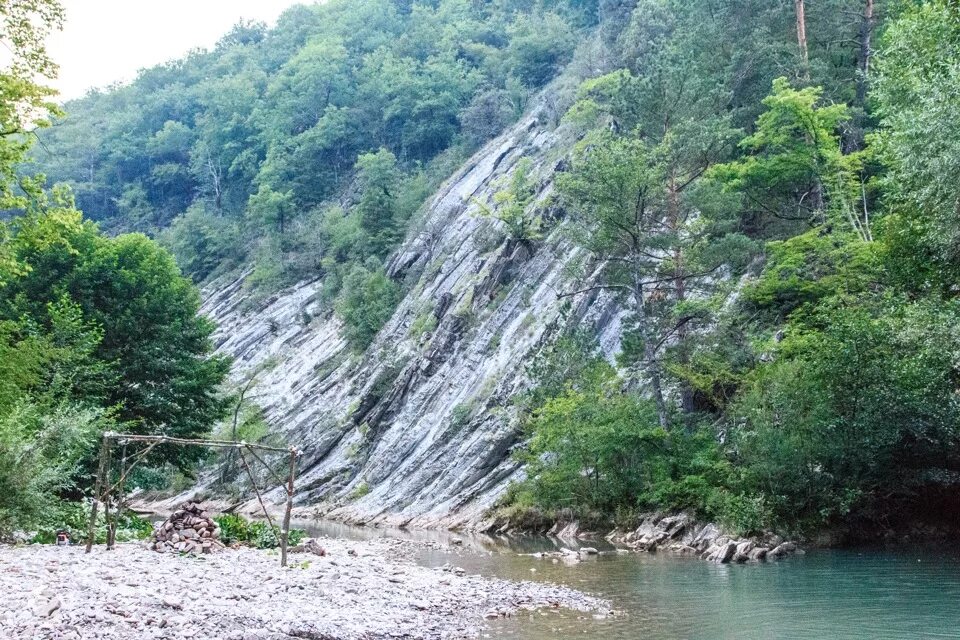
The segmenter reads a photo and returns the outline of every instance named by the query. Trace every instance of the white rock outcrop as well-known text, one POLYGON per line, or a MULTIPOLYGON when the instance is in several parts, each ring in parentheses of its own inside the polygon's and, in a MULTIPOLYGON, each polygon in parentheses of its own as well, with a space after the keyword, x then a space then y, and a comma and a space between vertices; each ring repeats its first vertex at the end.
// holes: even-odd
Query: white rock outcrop
MULTIPOLYGON (((619 348, 619 311, 602 293, 560 300, 557 293, 574 288, 568 267, 585 262, 586 255, 563 238, 562 221, 551 217, 552 180, 572 142, 570 133, 543 123, 535 108, 528 117, 480 151, 426 204, 420 225, 397 251, 387 267, 392 278, 405 283, 408 293, 365 355, 350 354, 338 319, 319 303, 320 281, 304 282, 259 304, 252 304, 241 279, 208 289, 203 310, 220 325, 215 337, 219 351, 235 357, 233 380, 242 385, 256 372, 256 382, 247 395, 263 407, 269 424, 304 451, 296 503, 299 510, 353 522, 380 522, 416 526, 475 526, 521 470, 510 454, 520 439, 510 406, 510 397, 530 385, 524 368, 546 341, 569 324, 590 323, 610 354, 619 348), (478 216, 473 199, 489 201, 524 156, 532 159, 550 234, 534 246, 508 241, 494 220, 478 216)), ((277 489, 266 497, 280 504, 283 493, 277 489)))

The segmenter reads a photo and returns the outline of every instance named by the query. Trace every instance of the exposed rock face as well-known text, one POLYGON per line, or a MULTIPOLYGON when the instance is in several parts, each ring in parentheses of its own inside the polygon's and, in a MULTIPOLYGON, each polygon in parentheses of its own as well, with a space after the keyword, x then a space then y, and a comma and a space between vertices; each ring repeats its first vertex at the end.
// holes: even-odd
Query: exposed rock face
POLYGON ((692 555, 716 563, 741 563, 780 559, 794 553, 801 553, 794 542, 784 542, 776 536, 768 536, 760 538, 742 538, 726 535, 714 524, 703 524, 697 522, 687 514, 683 513, 667 517, 656 513, 645 516, 637 529, 628 532, 616 531, 607 536, 608 540, 631 547, 637 550, 651 552, 661 550, 686 555, 692 555))
MULTIPOLYGON (((543 125, 535 112, 479 153, 445 184, 427 205, 419 231, 411 234, 387 266, 391 277, 406 284, 409 292, 365 355, 350 354, 337 319, 317 302, 322 282, 304 282, 252 308, 241 279, 208 291, 203 311, 218 323, 217 347, 236 358, 233 380, 241 384, 257 371, 249 397, 261 405, 271 426, 304 451, 298 482, 297 509, 352 522, 383 522, 414 526, 476 526, 507 485, 522 472, 510 454, 520 437, 511 418, 510 397, 528 386, 524 364, 563 327, 572 323, 590 323, 608 352, 618 349, 619 311, 603 294, 560 301, 556 293, 574 288, 566 268, 586 257, 566 240, 554 218, 551 236, 531 247, 505 238, 496 221, 479 217, 473 198, 488 202, 524 156, 532 158, 542 200, 550 195, 554 170, 572 143, 569 132, 543 125)), ((283 495, 276 491, 267 497, 279 503, 283 495)))

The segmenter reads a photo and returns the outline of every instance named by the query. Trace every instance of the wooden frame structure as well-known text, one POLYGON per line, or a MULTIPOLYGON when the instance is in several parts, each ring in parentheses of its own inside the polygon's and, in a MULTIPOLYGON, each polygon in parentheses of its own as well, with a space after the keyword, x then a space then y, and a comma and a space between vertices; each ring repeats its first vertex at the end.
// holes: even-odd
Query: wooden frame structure
POLYGON ((90 553, 93 545, 99 504, 103 503, 107 529, 107 549, 113 549, 115 542, 117 516, 123 509, 125 498, 125 484, 128 476, 158 444, 167 444, 190 446, 200 446, 237 451, 271 530, 276 528, 264 502, 252 470, 244 454, 245 450, 263 465, 286 491, 285 510, 280 534, 281 552, 281 566, 287 566, 287 556, 292 506, 295 488, 296 463, 301 452, 292 447, 286 449, 238 441, 207 440, 119 433, 107 431, 103 436, 86 543, 86 553, 90 553), (284 480, 256 451, 288 454, 289 458, 288 474, 284 480), (112 483, 112 449, 117 443, 122 447, 119 479, 112 483), (127 447, 131 443, 142 443, 148 445, 128 462, 127 447), (111 519, 111 502, 114 495, 119 499, 111 519))

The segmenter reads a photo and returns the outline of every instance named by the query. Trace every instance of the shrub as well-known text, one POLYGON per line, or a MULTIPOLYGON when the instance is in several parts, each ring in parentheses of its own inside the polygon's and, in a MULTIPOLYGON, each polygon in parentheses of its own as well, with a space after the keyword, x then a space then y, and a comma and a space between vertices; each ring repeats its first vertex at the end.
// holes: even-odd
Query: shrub
POLYGON ((392 315, 400 299, 399 287, 387 277, 380 267, 356 265, 349 273, 344 280, 342 292, 334 307, 344 324, 344 334, 354 351, 362 351, 371 344, 378 332, 392 315))
POLYGON ((472 417, 474 412, 474 403, 472 402, 463 403, 456 406, 452 410, 449 423, 451 430, 458 431, 468 423, 472 417))
MULTIPOLYGON (((241 516, 233 514, 221 514, 213 518, 220 528, 220 540, 226 544, 232 544, 237 543, 252 546, 259 549, 273 549, 280 547, 280 531, 278 527, 271 527, 268 522, 259 520, 250 521, 241 516)), ((306 536, 306 532, 298 529, 291 529, 288 535, 288 542, 291 546, 299 544, 306 536)))
POLYGON ((6 415, 0 414, 0 534, 20 530, 28 530, 60 509, 60 494, 74 488, 77 475, 84 460, 94 448, 98 436, 108 422, 103 411, 63 407, 48 413, 33 405, 21 404, 6 415))
POLYGON ((350 493, 350 499, 357 500, 367 495, 371 492, 371 488, 368 483, 362 482, 350 493))
MULTIPOLYGON (((32 541, 33 543, 52 544, 56 542, 56 534, 61 530, 66 530, 74 544, 78 544, 85 540, 88 532, 91 505, 89 500, 81 502, 61 502, 46 512, 38 519, 32 541)), ((131 512, 125 512, 117 517, 116 527, 116 542, 126 542, 147 539, 153 533, 153 526, 150 522, 131 512)), ((94 543, 99 544, 106 544, 107 530, 105 514, 99 510, 94 532, 94 543)))

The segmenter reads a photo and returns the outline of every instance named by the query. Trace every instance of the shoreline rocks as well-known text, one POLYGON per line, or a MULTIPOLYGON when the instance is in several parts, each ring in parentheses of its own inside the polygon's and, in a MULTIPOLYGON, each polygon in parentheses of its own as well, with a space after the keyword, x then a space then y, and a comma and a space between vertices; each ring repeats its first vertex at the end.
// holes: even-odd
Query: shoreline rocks
POLYGON ((486 627, 485 619, 514 616, 520 612, 561 607, 586 613, 608 611, 611 603, 563 586, 477 576, 457 567, 423 567, 414 561, 424 546, 408 541, 381 539, 358 542, 323 537, 304 547, 302 554, 293 556, 290 568, 280 568, 277 554, 241 547, 210 555, 151 553, 138 543, 120 543, 112 552, 99 545, 87 556, 81 547, 58 547, 50 545, 0 546, 0 589, 5 595, 0 608, 0 638, 15 640, 51 639, 178 640, 185 638, 221 638, 235 640, 288 640, 292 637, 343 640, 390 638, 430 640, 479 638, 486 627))
MULTIPOLYGON (((778 560, 791 555, 804 553, 797 544, 773 534, 757 537, 740 537, 727 534, 714 523, 699 523, 688 513, 671 514, 652 513, 640 516, 640 523, 635 529, 625 530, 615 529, 605 536, 592 531, 582 531, 577 520, 563 520, 554 522, 550 528, 539 532, 562 542, 592 540, 602 537, 622 551, 653 552, 663 551, 682 556, 697 557, 714 563, 755 563, 778 560)), ((582 547, 577 551, 562 548, 558 551, 531 555, 571 563, 577 562, 590 554, 590 547, 582 547)), ((530 533, 514 528, 509 521, 497 520, 488 524, 484 531, 499 534, 530 533)))
POLYGON ((644 517, 640 525, 634 530, 626 532, 615 530, 605 538, 612 543, 624 545, 634 550, 646 552, 666 551, 682 555, 695 556, 708 561, 722 564, 733 563, 761 562, 781 559, 793 554, 802 553, 796 544, 771 534, 760 538, 744 538, 726 535, 713 523, 702 524, 697 522, 688 514, 682 513, 675 515, 649 514, 644 517))

